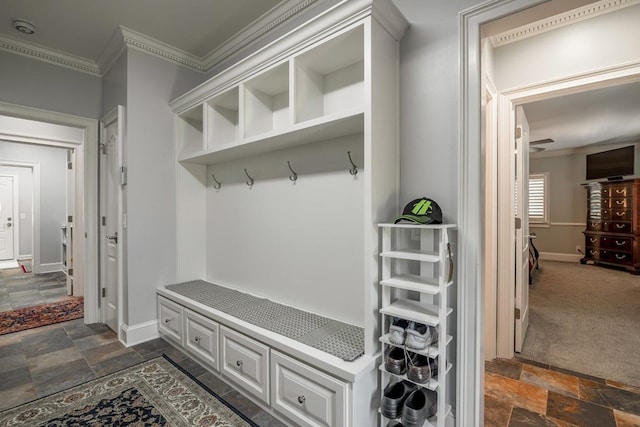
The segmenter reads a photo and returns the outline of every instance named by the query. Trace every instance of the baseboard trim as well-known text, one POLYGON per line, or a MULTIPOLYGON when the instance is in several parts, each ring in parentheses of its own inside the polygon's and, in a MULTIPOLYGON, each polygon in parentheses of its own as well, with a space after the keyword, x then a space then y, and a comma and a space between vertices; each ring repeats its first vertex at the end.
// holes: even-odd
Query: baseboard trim
POLYGON ((158 326, 158 321, 155 320, 150 321, 130 326, 123 323, 120 328, 120 339, 127 348, 159 337, 158 326))
POLYGON ((540 260, 546 260, 566 262, 577 262, 584 257, 584 255, 578 254, 554 253, 546 252, 539 252, 540 260))
POLYGON ((50 263, 40 264, 38 269, 38 273, 49 273, 54 272, 63 271, 63 266, 61 262, 56 262, 58 263, 50 263))

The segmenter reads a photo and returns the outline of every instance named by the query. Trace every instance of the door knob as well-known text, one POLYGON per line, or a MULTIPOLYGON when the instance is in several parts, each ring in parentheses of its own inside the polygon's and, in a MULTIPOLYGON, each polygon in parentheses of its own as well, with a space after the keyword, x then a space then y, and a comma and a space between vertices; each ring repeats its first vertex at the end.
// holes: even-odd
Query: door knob
POLYGON ((11 227, 12 225, 13 224, 9 222, 8 224, 7 222, 7 227, 11 227))

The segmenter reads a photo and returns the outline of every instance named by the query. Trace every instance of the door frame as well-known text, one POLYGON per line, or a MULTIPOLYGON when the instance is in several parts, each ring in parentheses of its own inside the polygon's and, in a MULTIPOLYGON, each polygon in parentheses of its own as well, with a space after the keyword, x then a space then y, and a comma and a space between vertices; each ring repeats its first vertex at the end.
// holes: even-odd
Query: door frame
POLYGON ((0 138, 11 141, 71 148, 75 150, 76 160, 83 159, 75 162, 75 182, 74 231, 77 237, 73 242, 73 254, 83 254, 83 262, 74 265, 76 279, 82 277, 84 293, 84 322, 88 324, 100 322, 100 313, 98 303, 99 288, 98 271, 98 242, 97 238, 98 212, 97 146, 98 138, 98 121, 94 119, 14 104, 4 102, 0 102, 0 115, 25 119, 79 128, 83 130, 83 141, 79 143, 75 141, 51 141, 44 139, 12 134, 0 133, 0 138))
MULTIPOLYGON (((13 243, 13 256, 12 261, 17 261, 19 257, 19 226, 16 226, 16 222, 20 218, 15 214, 19 212, 19 176, 11 174, 4 174, 0 172, 0 177, 7 177, 12 178, 12 217, 13 225, 12 223, 13 243)), ((0 166, 6 166, 4 161, 0 160, 0 166)))
MULTIPOLYGON (((117 290, 118 294, 117 301, 118 308, 117 319, 117 334, 120 341, 124 341, 124 331, 122 331, 123 319, 123 294, 124 272, 124 243, 125 239, 123 223, 123 195, 122 186, 118 187, 117 202, 117 211, 116 226, 118 238, 117 251, 118 264, 117 271, 117 290)), ((105 143, 104 138, 105 127, 117 120, 118 132, 117 145, 118 153, 116 161, 119 165, 123 164, 122 159, 123 151, 125 110, 124 106, 119 105, 101 118, 99 123, 101 143, 105 143)), ((107 243, 106 234, 100 225, 99 241, 100 239, 100 254, 99 258, 100 268, 100 288, 106 281, 106 252, 107 243)), ((104 190, 106 188, 105 175, 102 162, 103 154, 100 152, 99 169, 100 199, 100 210, 99 214, 102 218, 106 204, 106 200, 107 196, 104 190)), ((101 322, 105 324, 106 314, 103 298, 100 298, 101 312, 101 322)))
MULTIPOLYGON (((513 153, 509 151, 514 147, 511 143, 515 127, 515 117, 512 113, 517 105, 583 92, 590 90, 640 81, 640 59, 639 61, 565 77, 541 84, 536 84, 500 92, 499 138, 500 142, 501 170, 506 163, 512 161, 513 153)), ((514 357, 513 339, 515 335, 513 303, 515 296, 512 284, 515 276, 514 256, 511 243, 513 225, 507 222, 506 213, 511 211, 513 204, 513 194, 505 189, 511 184, 507 177, 499 178, 498 207, 499 213, 498 258, 508 261, 498 264, 498 297, 497 304, 498 316, 497 345, 497 356, 507 358, 514 357)))

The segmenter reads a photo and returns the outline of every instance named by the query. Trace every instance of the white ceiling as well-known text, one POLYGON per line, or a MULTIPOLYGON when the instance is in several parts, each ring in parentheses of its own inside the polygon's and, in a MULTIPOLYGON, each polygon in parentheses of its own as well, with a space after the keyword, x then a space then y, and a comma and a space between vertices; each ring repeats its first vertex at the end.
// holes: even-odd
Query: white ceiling
POLYGON ((208 54, 230 37, 278 4, 280 0, 71 0, 0 0, 0 34, 60 51, 69 54, 96 61, 100 56, 120 25, 202 58, 208 54), (35 25, 38 31, 33 35, 22 34, 13 28, 13 19, 24 19, 35 25))

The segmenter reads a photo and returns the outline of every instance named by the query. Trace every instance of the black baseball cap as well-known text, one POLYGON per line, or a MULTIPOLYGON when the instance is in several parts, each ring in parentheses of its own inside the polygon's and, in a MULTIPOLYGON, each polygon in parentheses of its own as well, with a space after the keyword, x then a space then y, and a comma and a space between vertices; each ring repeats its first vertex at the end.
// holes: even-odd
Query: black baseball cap
POLYGON ((402 215, 395 220, 394 223, 398 223, 402 221, 405 221, 418 224, 441 224, 443 219, 442 211, 438 204, 430 198, 422 197, 423 198, 416 199, 408 203, 403 210, 402 215))

